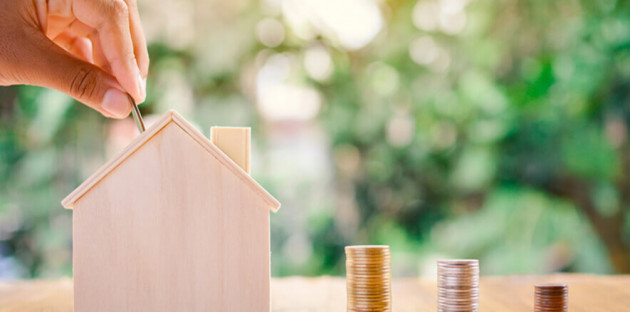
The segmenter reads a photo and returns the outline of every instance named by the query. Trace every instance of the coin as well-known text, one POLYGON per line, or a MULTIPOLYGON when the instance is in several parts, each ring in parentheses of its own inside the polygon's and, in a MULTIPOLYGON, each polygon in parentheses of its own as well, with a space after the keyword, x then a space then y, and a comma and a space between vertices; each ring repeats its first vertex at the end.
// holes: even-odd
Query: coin
POLYGON ((348 246, 345 248, 346 256, 346 276, 347 298, 347 311, 368 312, 391 311, 391 258, 389 246, 373 245, 364 245, 360 246, 348 246))
POLYGON ((478 260, 470 259, 447 259, 443 260, 439 260, 437 264, 438 276, 438 312, 470 312, 479 310, 479 265, 478 260))
POLYGON ((561 312, 568 311, 568 284, 563 284, 554 283, 550 284, 535 284, 534 307, 534 312, 561 312))

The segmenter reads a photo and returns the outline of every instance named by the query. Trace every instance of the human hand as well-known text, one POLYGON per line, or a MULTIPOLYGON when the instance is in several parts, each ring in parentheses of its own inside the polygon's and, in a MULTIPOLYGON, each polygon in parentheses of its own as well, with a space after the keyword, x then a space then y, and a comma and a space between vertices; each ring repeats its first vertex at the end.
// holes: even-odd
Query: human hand
POLYGON ((126 93, 130 94, 137 103, 144 102, 146 95, 146 78, 148 73, 149 59, 144 35, 135 0, 0 0, 0 85, 27 84, 41 86, 60 90, 108 117, 123 118, 129 114, 131 107, 126 93))

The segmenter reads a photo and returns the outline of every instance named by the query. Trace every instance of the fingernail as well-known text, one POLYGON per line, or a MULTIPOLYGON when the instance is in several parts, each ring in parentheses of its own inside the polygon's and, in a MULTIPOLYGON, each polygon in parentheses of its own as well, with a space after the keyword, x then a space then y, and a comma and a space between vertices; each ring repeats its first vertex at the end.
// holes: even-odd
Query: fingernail
POLYGON ((140 101, 137 103, 143 103, 146 97, 146 79, 144 78, 140 75, 138 75, 137 80, 139 91, 138 93, 141 97, 140 101))
POLYGON ((130 109, 130 105, 129 101, 127 97, 124 93, 119 90, 115 88, 111 88, 106 92, 102 102, 101 108, 108 113, 113 117, 118 118, 122 118, 126 117, 129 113, 130 109))

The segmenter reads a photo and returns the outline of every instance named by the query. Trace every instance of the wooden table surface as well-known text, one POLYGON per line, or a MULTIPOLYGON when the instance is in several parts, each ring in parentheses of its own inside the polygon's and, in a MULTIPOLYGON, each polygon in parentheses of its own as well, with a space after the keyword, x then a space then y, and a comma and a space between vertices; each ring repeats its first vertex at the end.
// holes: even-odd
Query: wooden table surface
MULTIPOLYGON (((607 276, 563 274, 544 276, 525 276, 481 277, 480 310, 484 312, 492 312, 533 311, 533 284, 543 282, 563 282, 569 284, 569 312, 630 312, 630 276, 607 276)), ((279 312, 293 311, 298 312, 320 312, 345 311, 345 279, 336 277, 327 277, 311 278, 293 277, 272 280, 272 310, 279 312)), ((72 279, 48 281, 41 280, 29 281, 0 281, 0 311, 43 312, 72 311, 72 279)), ((432 280, 414 278, 394 279, 393 288, 393 311, 399 312, 410 311, 436 311, 436 282, 432 280)))

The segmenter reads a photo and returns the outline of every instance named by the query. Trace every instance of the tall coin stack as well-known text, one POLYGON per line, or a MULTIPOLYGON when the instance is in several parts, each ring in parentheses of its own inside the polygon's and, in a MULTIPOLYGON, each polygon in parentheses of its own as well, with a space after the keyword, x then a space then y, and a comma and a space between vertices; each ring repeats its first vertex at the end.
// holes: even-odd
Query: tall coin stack
POLYGON ((537 284, 535 287, 535 305, 534 312, 563 312, 568 311, 568 288, 567 284, 537 284))
POLYGON ((478 260, 438 260, 438 312, 474 312, 479 311, 479 264, 478 260))
POLYGON ((391 261, 390 249, 389 246, 345 246, 346 260, 347 305, 347 311, 360 311, 364 312, 391 311, 391 271, 390 267, 391 261))

